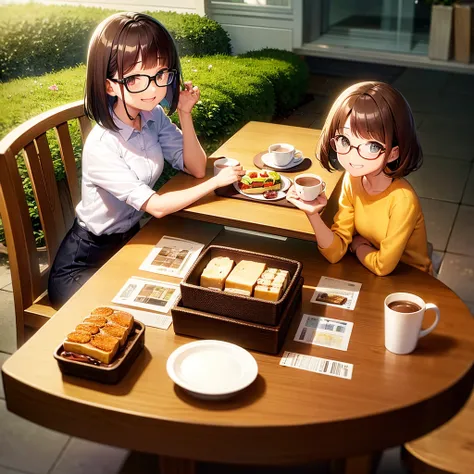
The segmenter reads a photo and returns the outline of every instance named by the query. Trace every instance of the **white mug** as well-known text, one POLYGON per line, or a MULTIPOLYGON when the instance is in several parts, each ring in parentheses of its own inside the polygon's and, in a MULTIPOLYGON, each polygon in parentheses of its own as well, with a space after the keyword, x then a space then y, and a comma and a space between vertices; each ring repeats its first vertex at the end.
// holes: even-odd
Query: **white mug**
POLYGON ((215 176, 226 167, 233 166, 237 166, 241 163, 237 160, 232 158, 222 157, 223 158, 216 159, 214 162, 214 176, 215 176))
POLYGON ((292 161, 294 157, 303 158, 303 153, 290 144, 284 143, 278 143, 269 145, 268 152, 273 162, 276 166, 282 167, 288 165, 292 161))
POLYGON ((321 177, 315 174, 307 173, 297 175, 294 179, 294 183, 296 191, 298 195, 302 200, 307 201, 312 201, 318 197, 326 188, 326 184, 321 177))
POLYGON ((438 307, 432 303, 425 303, 423 299, 411 293, 397 292, 387 296, 384 303, 385 325, 385 347, 391 352, 398 354, 407 354, 412 352, 416 347, 419 338, 423 337, 430 333, 437 325, 440 319, 440 312, 438 307), (421 330, 422 323, 425 311, 432 309, 436 312, 436 318, 433 324, 427 329, 421 330), (395 302, 406 302, 415 303, 420 309, 413 308, 414 311, 408 312, 390 308, 389 306, 395 302))

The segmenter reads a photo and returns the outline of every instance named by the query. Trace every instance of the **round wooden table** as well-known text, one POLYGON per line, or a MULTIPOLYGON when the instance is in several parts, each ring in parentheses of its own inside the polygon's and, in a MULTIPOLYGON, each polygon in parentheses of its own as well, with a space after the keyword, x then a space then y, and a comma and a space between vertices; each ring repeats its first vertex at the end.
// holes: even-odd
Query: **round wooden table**
MULTIPOLYGON (((467 308, 457 296, 440 281, 409 266, 401 265, 388 277, 377 277, 366 270, 352 255, 348 255, 338 264, 330 264, 319 254, 315 243, 294 239, 284 241, 223 231, 221 226, 170 217, 151 222, 95 275, 61 310, 4 364, 3 373, 7 407, 11 411, 40 425, 89 440, 162 455, 164 471, 175 472, 176 465, 192 473, 194 460, 230 463, 271 465, 308 463, 323 459, 344 458, 372 453, 417 438, 444 423, 458 412, 469 397, 473 385, 474 322, 467 308), (53 351, 71 329, 93 308, 110 302, 129 276, 136 275, 156 279, 172 279, 138 270, 139 265, 159 238, 165 234, 269 253, 303 261, 305 284, 301 311, 354 322, 353 332, 347 352, 299 343, 292 340, 301 317, 295 315, 283 349, 354 364, 353 379, 347 380, 280 366, 280 357, 254 352, 259 368, 258 380, 237 396, 225 401, 204 401, 193 398, 174 384, 166 373, 166 359, 179 346, 192 339, 174 335, 172 327, 167 331, 150 328, 146 331, 145 349, 124 379, 115 387, 62 375, 53 356, 53 351), (384 349, 383 299, 395 291, 410 291, 439 306, 442 319, 434 332, 421 340, 412 355, 398 356, 384 349), (317 305, 309 302, 315 286, 323 275, 363 283, 355 311, 317 305)), ((426 324, 431 324, 432 316, 428 312, 426 324)))

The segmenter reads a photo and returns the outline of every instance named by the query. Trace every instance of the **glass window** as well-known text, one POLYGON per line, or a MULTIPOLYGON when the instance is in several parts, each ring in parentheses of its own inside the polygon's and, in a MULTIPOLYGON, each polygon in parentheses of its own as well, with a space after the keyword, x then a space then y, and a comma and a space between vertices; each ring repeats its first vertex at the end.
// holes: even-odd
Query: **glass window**
POLYGON ((290 7, 290 0, 218 0, 211 3, 227 3, 247 5, 266 6, 277 6, 290 7))

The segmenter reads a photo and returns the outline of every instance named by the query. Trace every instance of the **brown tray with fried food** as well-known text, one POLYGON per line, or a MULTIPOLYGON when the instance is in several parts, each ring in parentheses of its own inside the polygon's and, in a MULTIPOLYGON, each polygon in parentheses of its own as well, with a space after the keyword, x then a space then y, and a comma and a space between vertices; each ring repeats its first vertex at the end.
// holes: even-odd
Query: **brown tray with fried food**
POLYGON ((89 331, 94 333, 96 324, 101 324, 101 319, 91 316, 76 326, 76 331, 72 332, 72 343, 67 339, 55 349, 54 356, 63 374, 85 378, 107 384, 117 384, 127 372, 144 347, 145 325, 134 319, 126 338, 123 331, 119 331, 115 325, 106 325, 100 328, 100 333, 90 335, 96 338, 95 345, 88 353, 101 357, 103 361, 91 356, 74 352, 74 344, 89 344, 90 340, 86 341, 87 336, 83 334, 87 332, 85 326, 89 326, 89 331), (110 357, 109 353, 114 353, 109 363, 104 362, 110 357))
MULTIPOLYGON (((220 315, 266 325, 278 325, 284 311, 295 290, 302 272, 302 263, 298 261, 276 256, 222 246, 210 245, 195 263, 181 283, 181 297, 182 305, 186 308, 213 314, 218 313, 220 315), (249 261, 264 264, 268 267, 288 272, 289 280, 285 290, 276 302, 263 299, 201 286, 201 275, 209 262, 218 257, 228 258, 237 264, 242 261, 249 261)), ((229 278, 227 276, 226 285, 229 278)))
POLYGON ((273 326, 254 323, 210 313, 199 311, 184 307, 180 298, 171 310, 173 321, 173 326, 175 333, 205 339, 215 339, 230 342, 241 346, 247 349, 273 354, 277 354, 280 350, 286 337, 292 318, 300 306, 304 279, 300 277, 294 291, 288 301, 278 325, 273 326))

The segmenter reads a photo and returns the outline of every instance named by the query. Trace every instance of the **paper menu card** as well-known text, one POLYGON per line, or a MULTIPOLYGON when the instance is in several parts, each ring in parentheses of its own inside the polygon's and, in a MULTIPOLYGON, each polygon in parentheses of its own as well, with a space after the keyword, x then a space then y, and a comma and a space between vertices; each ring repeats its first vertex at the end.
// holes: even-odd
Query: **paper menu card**
POLYGON ((167 314, 180 295, 180 290, 179 285, 136 277, 131 277, 112 300, 113 303, 121 304, 143 308, 167 314))
POLYGON ((354 310, 362 284, 357 282, 348 281, 322 276, 319 281, 311 300, 312 303, 320 304, 337 307, 345 309, 354 310))
POLYGON ((197 259, 204 246, 203 244, 169 236, 163 236, 160 240, 150 252, 139 268, 146 271, 183 278, 187 273, 197 259))
POLYGON ((303 314, 301 321, 295 335, 294 340, 300 342, 326 347, 339 350, 347 351, 349 342, 351 335, 353 326, 352 322, 306 314, 303 314))

